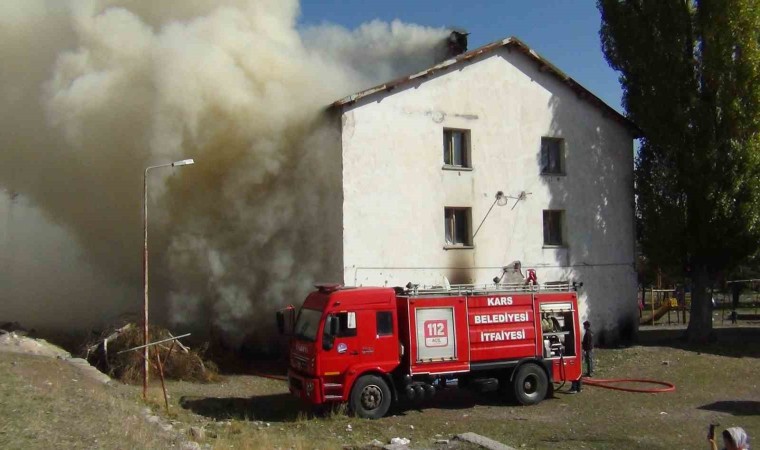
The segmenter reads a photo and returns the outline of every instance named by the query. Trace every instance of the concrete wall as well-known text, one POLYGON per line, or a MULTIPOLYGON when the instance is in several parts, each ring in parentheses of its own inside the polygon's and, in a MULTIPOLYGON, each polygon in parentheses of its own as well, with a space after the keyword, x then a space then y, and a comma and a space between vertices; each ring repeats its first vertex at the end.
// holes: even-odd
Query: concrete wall
POLYGON ((583 280, 581 315, 591 321, 602 341, 610 343, 633 332, 637 313, 634 263, 633 160, 632 138, 625 128, 582 99, 566 85, 538 70, 537 64, 518 52, 501 49, 482 58, 385 94, 370 96, 344 108, 342 121, 343 181, 343 237, 344 283, 362 285, 442 284, 445 276, 451 283, 486 283, 499 274, 502 266, 520 259, 524 268, 536 268, 540 280, 583 280), (474 240, 474 249, 444 249, 444 207, 471 207, 473 231, 486 214, 499 190, 516 197, 522 190, 530 193, 526 201, 495 207, 474 240), (472 171, 443 170, 443 127, 471 129, 472 171), (540 176, 540 144, 542 135, 565 138, 565 176, 540 176), (566 247, 546 248, 543 244, 543 209, 564 209, 566 247))

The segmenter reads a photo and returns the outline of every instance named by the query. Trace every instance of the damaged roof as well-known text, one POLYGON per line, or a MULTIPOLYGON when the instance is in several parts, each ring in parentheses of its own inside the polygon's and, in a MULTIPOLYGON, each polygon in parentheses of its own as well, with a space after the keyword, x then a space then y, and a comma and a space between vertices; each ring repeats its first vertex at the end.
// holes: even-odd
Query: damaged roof
POLYGON ((633 136, 637 138, 643 135, 642 131, 631 121, 551 63, 523 42, 515 37, 509 37, 501 40, 496 41, 442 62, 423 71, 407 76, 352 94, 334 102, 331 107, 338 108, 352 104, 361 99, 378 93, 387 92, 420 78, 426 78, 436 73, 466 62, 480 56, 485 55, 503 47, 520 51, 538 64, 540 72, 547 72, 571 88, 582 100, 586 101, 600 109, 605 117, 609 117, 629 129, 633 136))

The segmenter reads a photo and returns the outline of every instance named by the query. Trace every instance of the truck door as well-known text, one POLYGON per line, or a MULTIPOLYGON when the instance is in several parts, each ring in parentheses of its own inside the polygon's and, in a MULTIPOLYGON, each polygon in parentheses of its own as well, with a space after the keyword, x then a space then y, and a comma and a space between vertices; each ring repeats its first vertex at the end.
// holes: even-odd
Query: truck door
POLYGON ((395 310, 370 310, 347 311, 334 313, 339 322, 339 328, 331 350, 327 350, 323 347, 324 374, 342 373, 348 368, 364 362, 374 365, 397 364, 399 360, 399 344, 394 325, 395 321, 395 310))
POLYGON ((349 366, 357 363, 361 355, 361 349, 359 333, 360 326, 359 313, 356 311, 341 311, 330 314, 325 322, 322 340, 323 343, 320 356, 322 365, 321 370, 323 375, 328 376, 335 376, 343 374, 349 366), (338 329, 334 336, 330 336, 328 328, 330 322, 329 317, 331 316, 336 317, 338 321, 338 329))

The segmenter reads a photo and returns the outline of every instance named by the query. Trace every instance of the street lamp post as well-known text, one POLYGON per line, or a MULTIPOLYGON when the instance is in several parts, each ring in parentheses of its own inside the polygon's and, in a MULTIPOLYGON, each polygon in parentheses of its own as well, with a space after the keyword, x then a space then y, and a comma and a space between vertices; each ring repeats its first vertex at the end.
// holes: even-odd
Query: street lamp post
POLYGON ((149 322, 148 313, 149 300, 148 279, 149 275, 148 270, 148 196, 147 179, 148 173, 151 169, 188 165, 194 164, 194 159, 186 159, 170 163, 146 167, 144 174, 144 197, 143 201, 144 249, 143 257, 144 279, 144 294, 143 317, 144 350, 143 351, 144 364, 143 369, 143 399, 147 399, 147 392, 149 368, 149 339, 148 326, 149 322))

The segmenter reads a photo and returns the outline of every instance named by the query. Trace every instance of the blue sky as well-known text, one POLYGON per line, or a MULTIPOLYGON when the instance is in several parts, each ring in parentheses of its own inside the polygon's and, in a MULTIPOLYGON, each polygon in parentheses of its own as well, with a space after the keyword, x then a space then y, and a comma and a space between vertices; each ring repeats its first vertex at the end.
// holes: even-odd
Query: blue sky
POLYGON ((620 104, 621 92, 617 74, 607 65, 600 47, 599 35, 600 15, 593 0, 476 0, 468 1, 456 0, 302 0, 300 24, 312 25, 328 22, 352 28, 374 19, 389 21, 397 19, 407 22, 436 27, 461 27, 471 33, 469 37, 469 50, 508 36, 516 36, 617 110, 622 111, 620 104))

